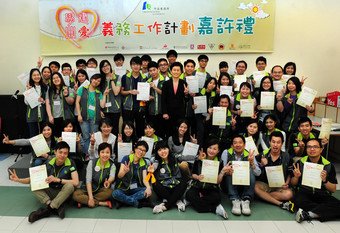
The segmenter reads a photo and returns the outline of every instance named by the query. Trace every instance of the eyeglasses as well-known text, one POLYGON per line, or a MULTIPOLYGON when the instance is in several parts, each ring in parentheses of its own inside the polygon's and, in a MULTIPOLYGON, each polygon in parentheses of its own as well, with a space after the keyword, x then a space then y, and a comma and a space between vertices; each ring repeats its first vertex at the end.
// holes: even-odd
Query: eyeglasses
POLYGON ((320 149, 321 147, 314 145, 316 146, 306 146, 307 149, 320 149))
POLYGON ((159 66, 168 66, 168 64, 167 63, 163 64, 161 64, 163 63, 159 64, 159 66))
POLYGON ((142 149, 138 147, 135 149, 138 150, 144 153, 146 153, 146 150, 144 149, 142 149))

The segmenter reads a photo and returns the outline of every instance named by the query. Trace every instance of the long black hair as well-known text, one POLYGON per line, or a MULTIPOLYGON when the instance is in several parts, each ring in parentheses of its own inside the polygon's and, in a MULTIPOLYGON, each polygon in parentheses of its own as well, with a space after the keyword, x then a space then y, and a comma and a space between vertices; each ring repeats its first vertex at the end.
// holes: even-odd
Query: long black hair
POLYGON ((190 141, 190 126, 189 122, 185 119, 179 119, 177 125, 176 124, 176 129, 172 137, 174 143, 177 147, 178 146, 182 144, 184 147, 186 141, 190 141), (179 128, 182 123, 186 124, 187 126, 187 130, 183 137, 183 139, 182 143, 180 142, 179 138, 179 134, 178 132, 179 128))

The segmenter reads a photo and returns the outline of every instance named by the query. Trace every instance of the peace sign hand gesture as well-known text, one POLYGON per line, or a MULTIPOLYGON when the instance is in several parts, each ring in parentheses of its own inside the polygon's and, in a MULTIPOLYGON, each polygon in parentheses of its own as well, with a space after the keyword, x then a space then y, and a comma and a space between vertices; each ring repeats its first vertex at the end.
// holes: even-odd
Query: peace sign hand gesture
POLYGON ((294 168, 293 172, 294 176, 295 177, 299 178, 301 176, 301 172, 299 168, 299 163, 295 163, 297 164, 293 164, 293 168, 294 168))

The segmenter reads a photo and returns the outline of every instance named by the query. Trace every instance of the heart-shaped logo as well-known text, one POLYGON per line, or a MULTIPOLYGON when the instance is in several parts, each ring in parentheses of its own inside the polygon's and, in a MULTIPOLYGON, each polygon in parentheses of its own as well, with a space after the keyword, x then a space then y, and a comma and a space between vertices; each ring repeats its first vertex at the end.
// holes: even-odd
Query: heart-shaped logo
POLYGON ((60 6, 56 12, 55 18, 57 23, 57 25, 60 31, 65 38, 78 48, 81 48, 81 46, 78 42, 85 39, 89 37, 94 33, 97 28, 99 23, 99 19, 98 14, 94 11, 89 9, 85 9, 77 13, 72 7, 68 6, 60 6), (76 37, 76 33, 78 29, 76 26, 72 26, 72 25, 75 21, 78 18, 78 22, 81 21, 80 23, 86 24, 82 27, 85 29, 82 36, 76 37), (73 31, 71 32, 67 31, 65 26, 66 25, 62 23, 61 17, 62 19, 62 14, 63 12, 68 13, 69 17, 65 16, 65 22, 69 28, 73 29, 73 31), (93 17, 93 20, 91 24, 90 28, 85 28, 87 27, 85 25, 89 24, 88 19, 89 15, 93 17), (82 17, 86 19, 85 21, 79 19, 82 17))

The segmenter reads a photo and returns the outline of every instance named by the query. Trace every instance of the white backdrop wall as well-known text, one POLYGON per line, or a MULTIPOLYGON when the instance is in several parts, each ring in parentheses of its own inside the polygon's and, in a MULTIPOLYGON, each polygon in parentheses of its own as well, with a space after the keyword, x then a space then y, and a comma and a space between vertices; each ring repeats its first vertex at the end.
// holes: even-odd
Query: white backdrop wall
MULTIPOLYGON (((267 71, 277 64, 283 65, 289 61, 297 62, 297 76, 307 76, 306 86, 316 89, 321 96, 328 92, 340 89, 340 82, 337 74, 340 63, 340 32, 338 24, 340 20, 340 0, 329 0, 325 1, 319 0, 276 0, 276 7, 275 31, 274 40, 274 52, 269 54, 211 54, 207 70, 214 75, 218 68, 218 64, 221 60, 225 60, 230 64, 242 59, 248 63, 248 75, 255 70, 255 59, 260 55, 266 56, 268 63, 267 71)), ((18 89, 22 92, 23 88, 16 77, 23 72, 28 72, 31 68, 36 66, 37 59, 40 55, 39 26, 38 0, 20 0, 10 1, 0 0, 2 11, 0 18, 1 41, 0 46, 0 94, 12 94, 18 89)), ((68 62, 73 66, 79 57, 45 57, 42 65, 46 65, 52 60, 57 60, 61 63, 68 62)), ((198 54, 179 55, 179 61, 184 61, 188 58, 197 59, 198 54)), ((107 59, 113 62, 113 56, 95 56, 96 60, 107 59)), ((160 54, 152 55, 153 61, 165 55, 160 54)), ((131 56, 126 56, 127 65, 131 56)))

